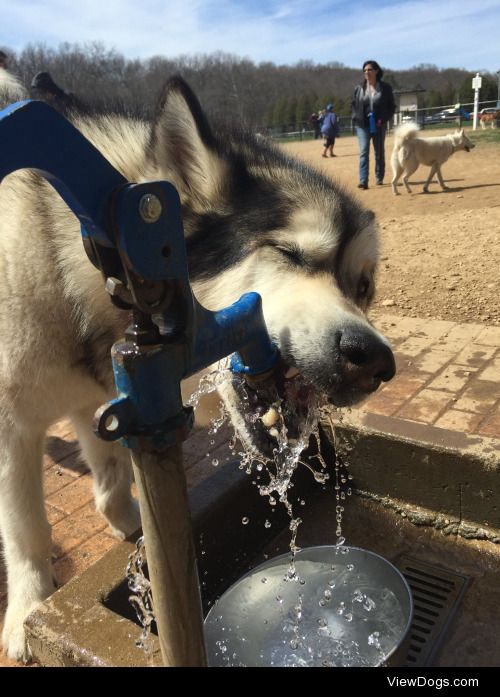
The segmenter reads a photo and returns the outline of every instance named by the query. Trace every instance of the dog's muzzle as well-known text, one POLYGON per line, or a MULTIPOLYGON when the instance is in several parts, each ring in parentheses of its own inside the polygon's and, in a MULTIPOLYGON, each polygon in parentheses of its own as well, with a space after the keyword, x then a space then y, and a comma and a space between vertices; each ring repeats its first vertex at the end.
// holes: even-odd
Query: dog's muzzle
POLYGON ((395 376, 395 362, 393 353, 389 345, 374 333, 368 331, 360 332, 359 330, 347 328, 340 335, 338 345, 343 366, 345 371, 353 374, 354 379, 367 391, 372 391, 378 387, 382 381, 387 382, 395 376))
POLYGON ((394 355, 388 342, 368 326, 353 324, 336 331, 329 343, 331 350, 329 359, 317 366, 313 374, 305 367, 302 372, 311 382, 324 391, 330 403, 340 407, 353 405, 362 400, 368 395, 378 389, 381 383, 391 380, 396 372, 394 355))

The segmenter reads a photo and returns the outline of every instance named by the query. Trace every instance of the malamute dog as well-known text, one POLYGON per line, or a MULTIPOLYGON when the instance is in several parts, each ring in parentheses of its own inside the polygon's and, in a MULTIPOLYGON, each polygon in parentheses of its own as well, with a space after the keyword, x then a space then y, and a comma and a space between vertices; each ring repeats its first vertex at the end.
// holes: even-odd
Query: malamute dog
POLYGON ((452 134, 425 138, 419 135, 419 126, 415 123, 410 123, 401 124, 395 131, 394 138, 394 146, 391 161, 393 171, 392 188, 394 194, 398 195, 397 186, 399 179, 403 173, 403 181, 408 193, 412 193, 407 179, 417 170, 421 163, 431 168, 428 178, 422 190, 427 194, 429 185, 435 173, 443 191, 448 190, 443 180, 440 167, 458 150, 464 150, 468 152, 476 146, 466 137, 463 128, 452 134))
MULTIPOLYGON (((377 231, 373 214, 324 176, 249 135, 211 128, 193 92, 180 77, 167 82, 152 123, 115 116, 72 115, 75 124, 129 181, 170 180, 178 189, 182 203, 190 273, 196 296, 208 309, 221 309, 251 289, 262 294, 266 323, 288 366, 294 366, 336 405, 353 405, 394 375, 394 359, 387 341, 369 323, 364 315, 374 294, 374 275, 377 262, 377 231)), ((50 186, 32 171, 21 171, 6 177, 0 186, 0 524, 8 580, 8 604, 2 641, 8 656, 19 659, 28 655, 22 622, 30 611, 55 590, 51 566, 51 535, 44 508, 41 473, 44 434, 49 425, 66 414, 70 416, 77 432, 83 455, 94 474, 95 503, 120 539, 139 528, 138 510, 130 494, 129 454, 123 447, 98 440, 90 429, 95 409, 115 395, 109 350, 129 322, 129 314, 112 306, 100 275, 85 256, 78 222, 50 186)))

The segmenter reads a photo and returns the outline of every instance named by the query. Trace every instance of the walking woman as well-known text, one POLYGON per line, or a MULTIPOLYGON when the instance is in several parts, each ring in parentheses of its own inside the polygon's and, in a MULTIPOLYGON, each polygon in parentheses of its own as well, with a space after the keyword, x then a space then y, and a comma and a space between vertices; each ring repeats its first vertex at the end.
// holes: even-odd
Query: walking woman
POLYGON ((375 60, 367 60, 363 65, 364 80, 362 85, 358 85, 355 90, 352 102, 352 117, 356 130, 360 149, 359 172, 359 181, 358 188, 368 189, 369 169, 369 153, 370 141, 372 141, 375 155, 375 177, 377 185, 382 185, 385 172, 385 155, 384 146, 387 123, 393 117, 395 110, 395 103, 392 89, 390 85, 382 81, 383 71, 375 60))

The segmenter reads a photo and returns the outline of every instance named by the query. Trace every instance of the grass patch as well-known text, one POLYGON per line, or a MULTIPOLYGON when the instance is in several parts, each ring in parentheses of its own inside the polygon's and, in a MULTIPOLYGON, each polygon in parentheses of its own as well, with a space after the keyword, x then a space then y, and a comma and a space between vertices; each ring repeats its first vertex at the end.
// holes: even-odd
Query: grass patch
POLYGON ((482 144, 488 144, 495 143, 500 144, 500 128, 492 129, 488 127, 487 129, 479 129, 475 131, 468 131, 467 134, 472 142, 477 145, 482 144))

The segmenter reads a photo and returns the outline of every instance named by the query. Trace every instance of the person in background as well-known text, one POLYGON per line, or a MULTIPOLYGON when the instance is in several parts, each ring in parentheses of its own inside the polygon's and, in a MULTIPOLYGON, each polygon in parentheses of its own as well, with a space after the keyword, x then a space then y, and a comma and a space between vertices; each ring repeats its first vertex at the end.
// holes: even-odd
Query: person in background
POLYGON ((320 136, 320 129, 319 116, 317 112, 313 112, 310 117, 309 122, 313 130, 314 134, 314 139, 318 139, 320 136))
POLYGON ((322 157, 327 157, 327 152, 329 152, 331 157, 335 157, 333 150, 336 137, 339 131, 337 116, 334 112, 334 107, 331 103, 326 106, 326 113, 321 126, 321 132, 324 138, 324 148, 322 157))
POLYGON ((352 103, 352 116, 358 139, 360 151, 359 168, 359 181, 358 188, 368 189, 369 171, 369 157, 370 141, 372 141, 375 155, 375 177, 377 185, 382 185, 385 173, 385 139, 387 124, 393 117, 395 110, 395 104, 393 92, 390 85, 382 81, 383 71, 377 62, 373 60, 366 60, 363 65, 364 82, 355 88, 352 103))

